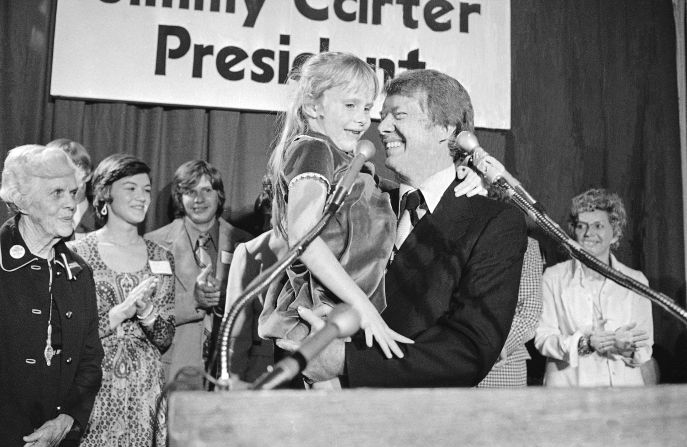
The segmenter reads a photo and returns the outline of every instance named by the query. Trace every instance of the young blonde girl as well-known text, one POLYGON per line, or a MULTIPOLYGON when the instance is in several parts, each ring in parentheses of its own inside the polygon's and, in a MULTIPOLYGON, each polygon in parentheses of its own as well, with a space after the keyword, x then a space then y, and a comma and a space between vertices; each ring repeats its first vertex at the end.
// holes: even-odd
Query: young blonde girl
MULTIPOLYGON (((311 57, 291 76, 295 83, 295 93, 289 109, 285 114, 281 136, 270 159, 269 168, 274 190, 272 226, 291 246, 307 233, 321 217, 329 194, 346 170, 362 135, 370 126, 370 111, 378 90, 378 81, 373 69, 361 59, 347 53, 325 52, 311 57)), ((274 283, 267 292, 263 311, 260 317, 259 332, 264 337, 300 340, 308 334, 309 328, 299 317, 297 307, 317 308, 323 305, 333 306, 341 300, 350 304, 360 313, 367 345, 371 347, 375 339, 387 357, 404 355, 397 342, 412 343, 412 341, 390 330, 379 314, 385 308, 384 271, 394 244, 396 221, 388 195, 378 188, 373 175, 364 168, 358 175, 350 195, 319 237, 314 240, 296 263, 290 267, 280 281, 274 283)))

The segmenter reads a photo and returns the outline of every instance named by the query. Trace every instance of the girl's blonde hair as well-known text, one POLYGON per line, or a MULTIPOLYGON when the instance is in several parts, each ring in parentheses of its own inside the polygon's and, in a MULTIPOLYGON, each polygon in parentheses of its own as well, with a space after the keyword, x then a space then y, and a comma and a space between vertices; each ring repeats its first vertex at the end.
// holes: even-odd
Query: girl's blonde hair
POLYGON ((295 84, 289 108, 280 117, 281 132, 276 142, 268 163, 268 173, 272 182, 274 193, 272 211, 272 226, 286 239, 286 197, 288 185, 283 174, 286 151, 296 137, 310 131, 303 107, 320 99, 324 92, 332 88, 344 86, 348 89, 355 90, 362 88, 372 89, 374 99, 378 93, 379 85, 374 69, 366 62, 351 54, 339 52, 324 52, 310 57, 299 67, 294 67, 289 77, 295 84))

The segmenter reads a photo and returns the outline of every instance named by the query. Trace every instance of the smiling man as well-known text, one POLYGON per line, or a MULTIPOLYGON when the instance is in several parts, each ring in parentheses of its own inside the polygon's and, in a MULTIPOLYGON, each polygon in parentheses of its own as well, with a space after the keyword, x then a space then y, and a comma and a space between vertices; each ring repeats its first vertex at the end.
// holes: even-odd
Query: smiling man
MULTIPOLYGON (((353 387, 418 387, 475 386, 483 379, 497 360, 509 332, 516 306, 522 261, 527 242, 524 216, 512 206, 480 196, 455 198, 453 189, 459 182, 449 144, 452 136, 463 130, 473 130, 473 109, 468 93, 458 81, 435 70, 413 70, 402 74, 385 85, 386 96, 378 129, 386 149, 386 166, 396 173, 401 183, 400 188, 392 193, 392 205, 400 211, 394 257, 389 266, 385 278, 387 306, 382 315, 391 329, 414 340, 414 344, 404 345, 405 358, 387 359, 377 347, 369 348, 356 337, 351 343, 336 342, 332 345, 306 369, 305 375, 316 382, 339 374, 344 384, 353 387)), ((305 311, 302 316, 317 325, 313 312, 305 311)))
POLYGON ((181 368, 189 365, 204 370, 213 328, 222 317, 228 270, 236 244, 252 239, 250 234, 233 226, 220 217, 223 211, 225 196, 222 178, 218 170, 210 164, 201 160, 194 160, 182 164, 175 173, 172 188, 172 195, 176 218, 173 222, 144 236, 172 252, 175 260, 176 284, 175 314, 177 327, 172 347, 163 357, 168 373, 168 381, 172 380, 181 368))

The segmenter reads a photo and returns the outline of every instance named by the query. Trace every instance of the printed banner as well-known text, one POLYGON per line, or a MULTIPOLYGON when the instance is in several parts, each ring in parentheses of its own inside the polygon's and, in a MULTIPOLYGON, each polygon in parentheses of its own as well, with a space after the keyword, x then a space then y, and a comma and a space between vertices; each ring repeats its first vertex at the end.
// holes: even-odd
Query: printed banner
POLYGON ((408 69, 429 68, 440 70, 458 79, 470 92, 475 107, 477 127, 504 129, 510 128, 510 0, 485 0, 469 2, 436 0, 58 0, 50 94, 62 97, 213 108, 265 111, 284 111, 289 100, 288 73, 292 66, 307 55, 326 50, 351 52, 373 64, 381 81, 408 69))

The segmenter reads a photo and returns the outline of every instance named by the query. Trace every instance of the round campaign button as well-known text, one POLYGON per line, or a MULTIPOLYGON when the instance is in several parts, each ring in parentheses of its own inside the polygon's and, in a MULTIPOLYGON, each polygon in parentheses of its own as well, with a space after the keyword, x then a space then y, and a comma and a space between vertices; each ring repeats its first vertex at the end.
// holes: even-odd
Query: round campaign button
POLYGON ((23 257, 25 254, 25 250, 23 246, 17 245, 15 245, 11 247, 9 252, 11 257, 15 259, 19 259, 23 257))

